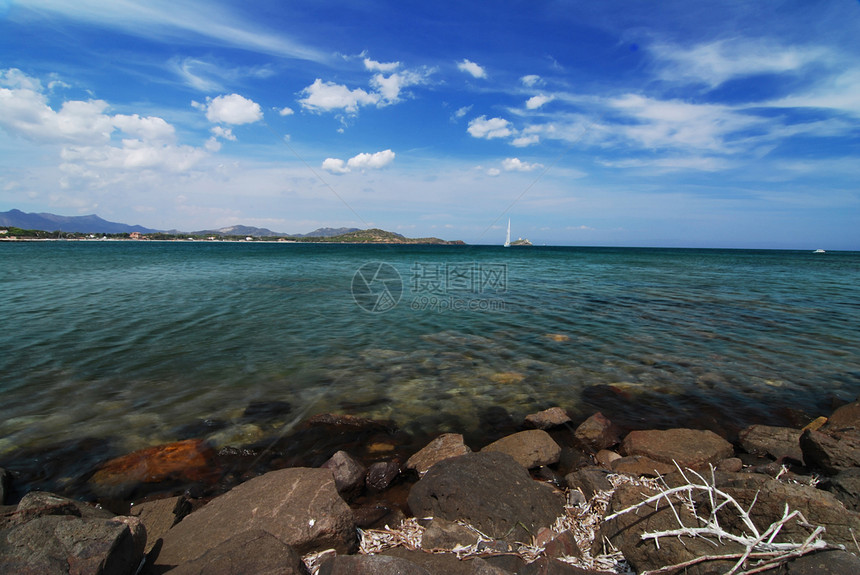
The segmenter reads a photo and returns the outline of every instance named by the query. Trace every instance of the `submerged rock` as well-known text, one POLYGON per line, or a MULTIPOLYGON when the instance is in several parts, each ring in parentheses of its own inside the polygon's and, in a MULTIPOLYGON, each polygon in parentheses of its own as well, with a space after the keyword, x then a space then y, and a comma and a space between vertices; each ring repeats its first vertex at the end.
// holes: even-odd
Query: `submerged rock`
POLYGON ((192 439, 139 450, 107 462, 90 478, 89 483, 94 492, 103 497, 122 498, 130 494, 139 483, 158 483, 176 480, 191 482, 211 479, 215 472, 211 462, 214 452, 204 440, 192 439))
POLYGON ((452 521, 463 520, 492 537, 509 541, 528 541, 539 528, 550 526, 563 511, 564 500, 549 487, 533 480, 525 469, 509 455, 497 452, 480 452, 447 459, 434 465, 420 481, 412 487, 407 499, 409 507, 416 517, 439 517, 452 521))
POLYGON ((0 505, 6 505, 7 495, 9 491, 11 483, 11 474, 4 468, 0 467, 0 505))
POLYGON ((559 407, 553 407, 551 408, 525 416, 525 424, 530 427, 544 430, 570 423, 571 419, 563 409, 559 407))

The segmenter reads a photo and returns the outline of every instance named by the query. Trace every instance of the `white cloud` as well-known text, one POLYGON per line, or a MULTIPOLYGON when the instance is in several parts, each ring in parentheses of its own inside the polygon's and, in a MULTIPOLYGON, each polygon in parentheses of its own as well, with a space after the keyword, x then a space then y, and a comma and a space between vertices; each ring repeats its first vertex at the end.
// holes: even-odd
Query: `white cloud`
POLYGON ((380 99, 380 94, 371 94, 360 88, 352 90, 345 86, 329 82, 324 82, 320 79, 316 79, 312 85, 305 88, 301 93, 306 96, 298 102, 305 108, 314 111, 328 111, 341 109, 349 113, 356 113, 360 106, 377 104, 380 99))
POLYGON ((554 99, 554 96, 548 96, 541 94, 532 97, 527 100, 526 104, 526 108, 531 110, 539 108, 546 104, 554 99))
POLYGON ((222 138, 231 141, 236 141, 237 139, 233 133, 231 128, 225 128, 221 126, 214 126, 210 129, 213 136, 222 138))
POLYGON ((521 82, 528 87, 533 87, 537 85, 541 85, 544 83, 541 77, 537 75, 527 75, 520 78, 521 82))
POLYGON ((513 133, 510 127, 510 122, 502 118, 495 118, 487 119, 486 116, 481 116, 470 121, 467 131, 471 135, 476 138, 483 138, 490 139, 508 137, 513 133))
POLYGON ((322 164, 322 169, 334 174, 344 174, 350 172, 343 160, 334 158, 326 158, 322 164))
POLYGON ((380 169, 385 167, 393 162, 395 158, 395 154, 392 150, 389 149, 374 153, 360 153, 346 161, 335 158, 327 158, 322 165, 323 169, 333 174, 344 174, 354 170, 380 169))
POLYGON ((392 150, 389 149, 371 154, 367 153, 361 153, 348 160, 347 164, 350 169, 380 169, 392 163, 396 155, 392 150))
POLYGON ((483 67, 474 62, 467 59, 465 59, 457 64, 458 69, 471 75, 475 78, 486 78, 487 76, 486 72, 483 67))
POLYGON ((142 140, 172 142, 175 138, 175 128, 160 117, 141 117, 136 114, 132 115, 117 115, 113 117, 112 122, 114 126, 126 134, 133 136, 142 140))
POLYGON ((801 92, 775 101, 767 102, 767 106, 780 107, 819 108, 844 112, 860 117, 860 68, 853 68, 826 80, 817 82, 815 86, 805 92, 801 92))
POLYGON ((472 108, 474 106, 465 106, 458 109, 452 114, 452 119, 456 121, 466 116, 472 108))
POLYGON ((538 163, 530 163, 521 161, 519 158, 507 158, 502 161, 502 166, 505 171, 521 171, 526 172, 538 169, 543 168, 543 165, 538 163))
POLYGON ((538 134, 531 134, 527 135, 523 135, 513 139, 510 144, 517 147, 526 147, 532 145, 538 144, 540 142, 540 138, 538 134))
POLYGON ((238 94, 232 94, 219 96, 213 99, 207 99, 206 110, 206 116, 209 121, 215 123, 221 123, 239 125, 257 122, 263 118, 262 110, 259 104, 238 94))
POLYGON ((278 113, 282 116, 286 116, 293 115, 294 111, 289 107, 283 107, 285 108, 278 109, 278 113))
POLYGON ((382 98, 378 103, 395 103, 399 101, 401 90, 410 86, 421 84, 425 81, 425 77, 418 73, 409 71, 405 71, 401 73, 394 73, 386 77, 382 73, 374 75, 371 81, 371 85, 382 98))
POLYGON ((658 65, 663 66, 658 75, 664 79, 671 81, 692 81, 701 82, 713 88, 725 82, 735 78, 760 74, 794 72, 812 62, 825 57, 825 53, 821 49, 785 46, 766 41, 756 41, 734 38, 688 47, 683 47, 667 44, 656 44, 651 48, 658 60, 658 65))
POLYGON ((370 71, 387 72, 392 72, 400 67, 400 62, 383 63, 372 60, 366 57, 363 61, 366 69, 370 71))
POLYGON ((488 176, 495 177, 499 176, 501 174, 501 170, 497 168, 488 168, 486 172, 488 176))

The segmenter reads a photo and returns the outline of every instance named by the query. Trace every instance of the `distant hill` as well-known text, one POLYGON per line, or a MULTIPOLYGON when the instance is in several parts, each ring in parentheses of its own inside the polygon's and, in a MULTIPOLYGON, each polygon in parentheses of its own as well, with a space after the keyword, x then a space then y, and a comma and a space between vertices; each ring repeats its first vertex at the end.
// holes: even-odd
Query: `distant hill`
POLYGON ((0 212, 0 225, 31 230, 58 231, 84 233, 99 233, 108 234, 137 232, 142 233, 153 233, 159 231, 136 225, 131 225, 107 221, 95 215, 75 216, 62 216, 49 213, 25 213, 16 209, 5 212, 0 212))
POLYGON ((324 242, 341 243, 376 243, 399 244, 430 244, 461 245, 465 243, 461 241, 448 241, 433 237, 427 238, 408 238, 400 234, 379 229, 369 229, 367 230, 358 230, 344 234, 325 238, 320 240, 324 242))
POLYGON ((332 237, 359 231, 359 228, 330 228, 320 228, 306 234, 295 234, 291 237, 303 237, 307 238, 312 237, 332 237))
POLYGON ((260 237, 287 236, 290 234, 275 232, 266 228, 259 228, 250 226, 236 225, 212 230, 205 230, 190 232, 191 235, 198 236, 245 236, 260 237))

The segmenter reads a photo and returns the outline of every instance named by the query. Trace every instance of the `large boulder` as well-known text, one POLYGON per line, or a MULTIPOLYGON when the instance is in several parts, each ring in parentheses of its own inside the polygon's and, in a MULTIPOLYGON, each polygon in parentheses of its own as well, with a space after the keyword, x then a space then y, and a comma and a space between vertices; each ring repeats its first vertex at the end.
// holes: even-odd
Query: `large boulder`
POLYGON ((239 485, 189 515, 164 535, 162 548, 156 560, 158 566, 175 566, 192 561, 236 535, 245 531, 264 530, 302 554, 332 548, 341 553, 349 553, 356 548, 356 532, 352 511, 339 495, 331 472, 327 469, 290 468, 270 472, 239 485))
POLYGON ((856 401, 842 406, 836 409, 826 423, 826 430, 835 431, 849 429, 860 429, 860 401, 856 401))
MULTIPOLYGON (((25 523, 0 531, 0 572, 18 575, 62 575, 75 574, 114 575, 133 575, 143 558, 143 548, 139 528, 120 519, 86 518, 69 515, 47 515, 29 520, 25 523)), ((124 518, 137 522, 137 518, 124 518)))
POLYGON ((208 551, 195 560, 184 564, 170 571, 170 575, 244 575, 248 574, 261 575, 306 575, 308 572, 301 558, 292 547, 288 546, 272 535, 263 530, 250 530, 237 535, 208 551))
POLYGON ((827 474, 835 475, 841 471, 853 467, 860 467, 860 430, 854 429, 848 429, 844 431, 834 431, 826 432, 808 430, 803 432, 800 438, 800 445, 806 465, 820 468, 827 474))
POLYGON ((530 540, 540 527, 550 526, 563 512, 564 499, 551 488, 532 479, 526 470, 509 455, 498 452, 479 452, 445 460, 434 465, 420 481, 412 487, 407 502, 415 517, 441 517, 451 521, 464 520, 491 537, 509 542, 530 540))
POLYGON ((545 430, 536 429, 523 431, 504 437, 484 447, 481 452, 501 452, 510 455, 522 466, 527 469, 558 463, 561 453, 561 448, 545 430))
POLYGON ((465 445, 462 434, 446 433, 437 437, 427 445, 409 458, 406 463, 406 468, 415 470, 422 477, 432 466, 440 461, 450 458, 470 453, 471 449, 465 445))
MULTIPOLYGON (((649 571, 691 560, 706 555, 741 552, 745 549, 739 544, 724 540, 717 548, 710 539, 685 537, 662 537, 658 545, 652 540, 642 540, 642 534, 679 529, 679 521, 686 527, 698 527, 698 521, 685 506, 675 504, 675 510, 665 503, 658 506, 652 504, 641 507, 637 512, 630 511, 603 523, 600 529, 600 536, 595 539, 595 545, 600 544, 606 539, 619 549, 636 572, 649 571)), ((629 484, 621 484, 614 493, 607 511, 607 515, 626 509, 656 494, 655 490, 629 484)), ((734 562, 723 561, 694 565, 683 572, 688 575, 711 575, 728 571, 734 562)))
POLYGON ((803 431, 799 429, 761 425, 753 425, 740 432, 739 437, 741 445, 747 453, 768 455, 777 460, 788 458, 803 463, 803 454, 800 447, 800 437, 803 431))
POLYGON ((683 468, 700 469, 732 456, 734 452, 732 445, 724 439, 709 430, 682 429, 632 431, 626 436, 622 444, 622 451, 627 455, 642 455, 659 462, 678 465, 683 468))

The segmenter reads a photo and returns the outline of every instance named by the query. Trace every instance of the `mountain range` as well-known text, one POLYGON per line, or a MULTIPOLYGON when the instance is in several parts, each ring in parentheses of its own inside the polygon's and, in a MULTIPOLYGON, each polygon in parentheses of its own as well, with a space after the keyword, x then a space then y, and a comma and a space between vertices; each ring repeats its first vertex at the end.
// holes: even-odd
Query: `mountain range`
MULTIPOLYGON (((57 231, 80 233, 109 234, 138 232, 144 234, 155 233, 162 231, 139 226, 107 221, 94 214, 82 216, 64 216, 48 213, 25 213, 15 208, 6 212, 0 212, 0 226, 15 227, 28 230, 57 231)), ((302 238, 331 237, 357 231, 359 228, 320 228, 306 234, 288 234, 250 226, 237 225, 216 229, 191 232, 191 235, 272 237, 276 236, 302 238)), ((184 233, 172 229, 170 233, 184 233)))

